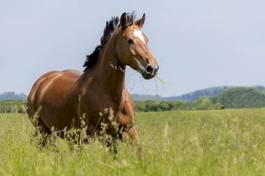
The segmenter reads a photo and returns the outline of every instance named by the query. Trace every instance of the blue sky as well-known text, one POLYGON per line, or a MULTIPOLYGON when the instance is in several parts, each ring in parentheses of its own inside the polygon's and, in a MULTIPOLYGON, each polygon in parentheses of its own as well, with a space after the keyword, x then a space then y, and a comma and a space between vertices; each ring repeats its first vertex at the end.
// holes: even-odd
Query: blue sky
POLYGON ((164 96, 177 95, 201 88, 224 85, 238 85, 242 86, 265 85, 265 1, 229 0, 216 1, 212 0, 194 0, 180 1, 176 0, 148 1, 136 0, 132 1, 116 0, 111 2, 99 0, 90 2, 83 0, 0 0, 0 92, 11 91, 28 93, 35 80, 42 74, 51 70, 71 69, 83 70, 82 65, 85 60, 85 55, 91 52, 99 42, 106 21, 112 16, 120 16, 123 11, 135 11, 140 17, 144 11, 147 16, 144 31, 149 38, 149 44, 160 65, 159 77, 162 81, 155 79, 146 81, 136 72, 128 68, 126 78, 128 90, 133 93, 152 94, 158 94, 164 96))

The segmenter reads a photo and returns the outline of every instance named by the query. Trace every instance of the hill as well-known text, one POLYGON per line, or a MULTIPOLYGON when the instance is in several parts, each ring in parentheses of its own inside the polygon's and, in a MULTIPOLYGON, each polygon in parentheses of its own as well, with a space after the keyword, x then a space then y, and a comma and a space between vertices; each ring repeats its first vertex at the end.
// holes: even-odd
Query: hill
POLYGON ((203 97, 213 97, 217 96, 224 91, 230 88, 231 87, 223 86, 221 87, 213 87, 205 89, 203 89, 192 92, 178 96, 166 97, 162 99, 165 101, 174 101, 178 100, 189 101, 195 101, 203 97))
POLYGON ((185 94, 178 96, 162 97, 158 95, 148 95, 136 94, 132 94, 132 97, 134 101, 140 101, 153 100, 168 101, 172 102, 173 101, 194 101, 199 99, 203 97, 214 97, 218 95, 224 91, 225 90, 229 88, 230 87, 225 86, 221 86, 219 87, 214 87, 198 90, 185 94))
MULTIPOLYGON (((198 90, 191 92, 178 96, 163 97, 156 95, 149 95, 133 94, 132 96, 134 101, 139 101, 154 100, 167 101, 171 102, 176 101, 196 101, 202 98, 203 97, 215 97, 219 95, 225 91, 230 89, 233 88, 238 88, 236 87, 238 86, 221 86, 217 87, 212 87, 204 89, 198 90)), ((255 86, 253 87, 238 87, 239 88, 252 88, 259 92, 263 94, 265 94, 265 87, 263 86, 255 86)))
MULTIPOLYGON (((156 111, 181 110, 203 110, 212 109, 235 108, 244 108, 261 107, 265 107, 265 89, 263 86, 247 87, 230 87, 224 86, 222 87, 214 87, 200 90, 179 96, 169 97, 163 97, 159 96, 134 94, 132 96, 136 104, 137 111, 156 111)), ((17 94, 13 92, 7 92, 0 95, 0 112, 24 112, 26 105, 25 107, 26 94, 17 94)))
POLYGON ((185 96, 189 98, 196 95, 198 99, 186 101, 176 99, 176 96, 174 99, 170 99, 170 101, 163 100, 163 98, 159 100, 159 99, 140 101, 136 102, 136 109, 139 111, 158 111, 181 110, 210 110, 214 109, 235 108, 252 108, 265 107, 265 87, 232 87, 228 88, 224 87, 219 89, 208 89, 213 91, 206 92, 202 91, 195 91, 195 94, 191 93, 185 96), (205 96, 209 94, 211 96, 205 96))
POLYGON ((223 92, 219 95, 213 98, 212 97, 212 102, 215 103, 219 103, 225 107, 228 108, 246 108, 261 107, 265 107, 265 98, 264 89, 256 88, 237 87, 235 88, 231 88, 223 92))

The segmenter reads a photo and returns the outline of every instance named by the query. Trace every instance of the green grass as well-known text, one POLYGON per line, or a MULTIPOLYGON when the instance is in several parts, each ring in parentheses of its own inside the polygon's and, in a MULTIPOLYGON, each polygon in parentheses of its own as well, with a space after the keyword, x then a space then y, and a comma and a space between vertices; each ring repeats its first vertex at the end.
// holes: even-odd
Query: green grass
POLYGON ((50 145, 42 150, 32 138, 33 128, 25 114, 0 114, 0 175, 23 175, 27 176, 32 175, 76 175, 80 176, 85 175, 96 175, 100 176, 105 175, 163 175, 167 176, 174 175, 218 175, 222 176, 229 175, 265 175, 265 109, 244 109, 242 110, 204 111, 176 111, 156 113, 138 113, 136 123, 140 132, 143 151, 141 160, 135 147, 131 145, 123 143, 119 143, 119 151, 116 157, 108 149, 96 140, 88 145, 84 145, 80 148, 73 149, 68 143, 60 139, 56 141, 56 149, 50 145))

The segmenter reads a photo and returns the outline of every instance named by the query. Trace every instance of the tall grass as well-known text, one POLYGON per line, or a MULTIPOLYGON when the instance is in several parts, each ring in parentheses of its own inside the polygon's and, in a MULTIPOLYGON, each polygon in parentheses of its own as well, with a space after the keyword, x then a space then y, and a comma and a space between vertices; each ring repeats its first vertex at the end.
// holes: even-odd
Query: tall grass
POLYGON ((90 144, 76 147, 61 139, 56 139, 55 145, 49 145, 42 149, 35 138, 32 138, 33 128, 25 114, 0 114, 0 175, 46 175, 114 175, 164 175, 168 176, 172 175, 218 175, 222 176, 229 175, 265 175, 265 109, 248 109, 243 110, 203 111, 176 111, 156 113, 138 113, 136 124, 140 132, 142 148, 142 157, 139 157, 136 147, 126 143, 118 142, 118 155, 113 153, 99 141, 95 140, 90 144))

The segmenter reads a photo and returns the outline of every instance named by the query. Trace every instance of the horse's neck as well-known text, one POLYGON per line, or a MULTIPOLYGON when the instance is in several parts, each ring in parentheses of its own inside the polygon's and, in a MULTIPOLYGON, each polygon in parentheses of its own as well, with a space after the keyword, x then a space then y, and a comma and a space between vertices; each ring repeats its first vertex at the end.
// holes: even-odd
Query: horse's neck
POLYGON ((94 70, 98 73, 96 76, 98 80, 100 87, 111 96, 114 100, 119 101, 120 101, 122 97, 122 93, 125 87, 125 66, 123 66, 117 65, 118 62, 115 47, 116 40, 115 37, 117 36, 112 36, 111 38, 106 45, 104 49, 100 59, 99 60, 97 70, 94 70))

